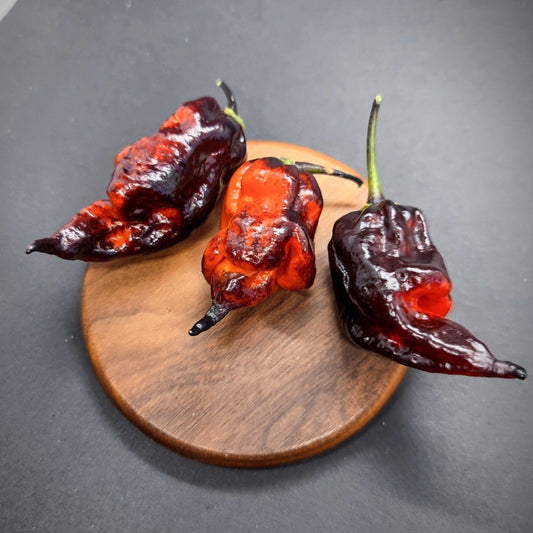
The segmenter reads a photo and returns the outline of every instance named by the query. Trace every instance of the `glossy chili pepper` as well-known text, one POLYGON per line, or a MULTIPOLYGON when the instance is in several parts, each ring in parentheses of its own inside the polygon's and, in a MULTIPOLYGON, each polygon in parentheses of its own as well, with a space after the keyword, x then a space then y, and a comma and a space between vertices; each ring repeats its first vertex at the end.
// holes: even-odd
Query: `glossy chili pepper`
POLYGON ((329 247, 329 261, 341 324, 348 337, 357 345, 411 367, 431 372, 477 376, 526 379, 526 369, 511 362, 496 360, 485 345, 462 326, 445 318, 452 305, 450 296, 451 284, 443 259, 430 238, 424 216, 418 208, 399 205, 383 197, 375 164, 375 136, 377 115, 381 99, 378 95, 373 105, 368 128, 367 151, 369 182, 368 204, 362 209, 343 216, 335 223, 329 247))
POLYGON ((64 259, 91 261, 106 261, 114 258, 156 251, 170 246, 188 236, 191 231, 205 220, 215 204, 221 184, 229 179, 236 168, 245 160, 246 146, 242 121, 238 115, 235 100, 228 87, 219 81, 228 101, 226 109, 222 110, 214 98, 206 97, 185 103, 170 117, 162 123, 157 133, 139 140, 121 150, 115 158, 115 168, 107 190, 108 199, 97 201, 82 210, 68 223, 50 237, 34 241, 27 249, 27 254, 36 251, 56 255, 64 259))
POLYGON ((230 310, 256 305, 273 293, 281 289, 294 291, 309 288, 313 283, 316 271, 313 239, 323 204, 322 196, 318 185, 312 173, 324 173, 351 179, 361 185, 361 180, 343 172, 307 163, 293 162, 270 157, 246 162, 235 172, 228 185, 224 200, 219 232, 209 243, 203 256, 202 271, 211 288, 212 304, 204 317, 193 326, 189 333, 196 335, 210 328, 228 314, 230 310))

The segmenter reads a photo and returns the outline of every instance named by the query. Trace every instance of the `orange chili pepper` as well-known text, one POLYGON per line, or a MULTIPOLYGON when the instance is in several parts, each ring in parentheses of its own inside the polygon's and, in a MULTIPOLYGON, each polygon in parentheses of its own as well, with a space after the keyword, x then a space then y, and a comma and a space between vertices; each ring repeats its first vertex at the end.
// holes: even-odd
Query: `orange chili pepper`
POLYGON ((323 204, 322 194, 312 173, 321 173, 335 175, 353 180, 362 185, 361 180, 344 172, 315 165, 268 157, 244 163, 236 171, 229 182, 222 209, 220 231, 208 244, 203 256, 202 269, 205 278, 211 286, 212 304, 205 316, 192 327, 188 334, 196 335, 208 329, 225 317, 230 310, 256 305, 279 289, 294 290, 308 289, 313 283, 316 271, 313 240, 323 204))

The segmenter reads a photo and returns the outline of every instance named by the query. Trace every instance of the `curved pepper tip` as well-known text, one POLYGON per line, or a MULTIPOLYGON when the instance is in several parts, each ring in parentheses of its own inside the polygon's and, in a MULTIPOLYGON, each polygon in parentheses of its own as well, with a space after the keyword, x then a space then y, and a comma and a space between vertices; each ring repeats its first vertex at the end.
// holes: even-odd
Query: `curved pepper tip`
POLYGON ((200 321, 192 327, 188 332, 189 335, 192 336, 196 336, 206 329, 203 329, 201 324, 200 321))
POLYGON ((50 254, 54 254, 51 250, 54 240, 49 238, 45 238, 43 239, 39 239, 32 242, 26 249, 26 254, 30 254, 34 252, 41 252, 50 254))
POLYGON ((198 321, 187 333, 191 336, 196 336, 203 332, 208 330, 221 320, 228 314, 229 310, 227 307, 224 307, 214 301, 213 303, 203 318, 198 321))
POLYGON ((519 365, 515 363, 508 361, 494 360, 492 367, 492 372, 489 376, 509 378, 516 378, 524 381, 527 377, 527 373, 526 369, 519 365))
POLYGON ((516 366, 515 370, 514 368, 514 373, 517 378, 521 380, 525 380, 527 377, 527 373, 526 369, 517 365, 516 366))

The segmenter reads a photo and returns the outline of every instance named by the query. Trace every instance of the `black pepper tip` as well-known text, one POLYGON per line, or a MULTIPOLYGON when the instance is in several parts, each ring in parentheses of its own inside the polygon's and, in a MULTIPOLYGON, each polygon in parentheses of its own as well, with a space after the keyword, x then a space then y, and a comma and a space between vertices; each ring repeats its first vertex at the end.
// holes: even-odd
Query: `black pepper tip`
POLYGON ((204 331, 199 324, 200 323, 196 323, 188 332, 188 334, 191 336, 195 336, 199 335, 202 331, 204 331))
POLYGON ((211 306, 203 318, 198 321, 187 333, 191 336, 196 336, 212 327, 228 314, 229 309, 215 302, 211 306))
POLYGON ((206 315, 200 320, 189 330, 188 334, 191 336, 196 336, 205 331, 211 328, 215 323, 210 316, 206 315))
POLYGON ((55 254, 57 249, 57 241, 52 238, 44 238, 42 239, 38 239, 34 241, 28 246, 26 250, 26 255, 34 252, 39 252, 51 254, 55 254))
POLYGON ((514 373, 517 378, 521 380, 525 380, 527 377, 527 373, 526 369, 517 365, 514 373))

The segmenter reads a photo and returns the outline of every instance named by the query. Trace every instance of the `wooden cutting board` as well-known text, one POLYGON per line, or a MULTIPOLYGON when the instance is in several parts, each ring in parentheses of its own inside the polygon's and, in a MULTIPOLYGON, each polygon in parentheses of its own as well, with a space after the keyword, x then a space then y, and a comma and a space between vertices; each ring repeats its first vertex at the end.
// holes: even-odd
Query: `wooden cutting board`
MULTIPOLYGON (((256 307, 232 312, 216 326, 197 337, 188 336, 188 331, 210 306, 210 289, 201 272, 201 258, 207 242, 218 230, 220 203, 209 219, 184 242, 158 254, 88 265, 84 279, 81 302, 83 331, 92 363, 103 388, 127 417, 155 440, 184 455, 206 462, 229 466, 252 467, 276 465, 302 459, 331 448, 359 430, 376 414, 391 396, 406 372, 405 367, 352 345, 339 331, 327 259, 327 246, 334 221, 347 212, 359 208, 366 202, 367 188, 339 178, 317 176, 324 198, 324 207, 316 235, 317 278, 311 290, 296 292, 280 291, 256 307)), ((249 158, 277 155, 355 172, 342 163, 320 153, 298 146, 267 141, 248 141, 249 158)))

